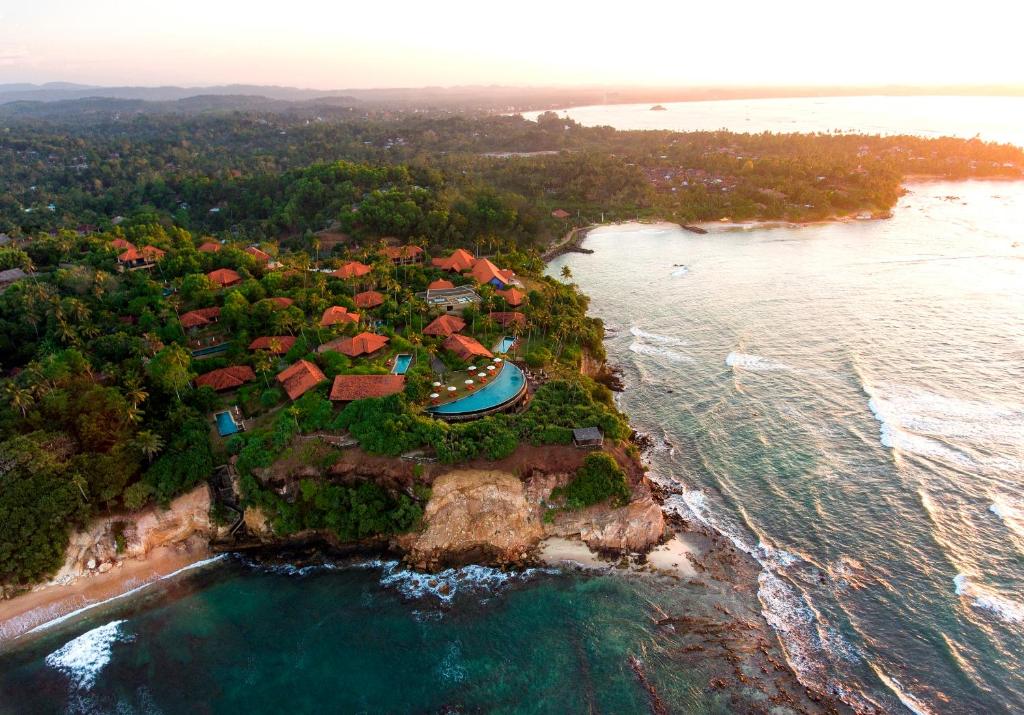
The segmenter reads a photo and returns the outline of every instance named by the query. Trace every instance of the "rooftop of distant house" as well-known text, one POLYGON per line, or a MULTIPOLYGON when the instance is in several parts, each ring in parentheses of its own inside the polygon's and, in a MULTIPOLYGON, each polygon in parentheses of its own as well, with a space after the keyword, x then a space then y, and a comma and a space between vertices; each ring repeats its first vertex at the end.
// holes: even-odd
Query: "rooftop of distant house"
POLYGON ((389 338, 385 336, 367 332, 351 337, 342 337, 323 344, 317 348, 317 352, 337 351, 350 357, 356 357, 372 355, 386 346, 389 342, 389 338))
POLYGON ((296 338, 292 336, 261 336, 252 341, 249 346, 249 350, 265 350, 275 354, 283 355, 289 351, 294 345, 296 338))
POLYGON ((304 359, 301 359, 277 375, 277 379, 291 400, 295 400, 327 379, 318 366, 304 359))
POLYGON ((248 382, 255 380, 255 374, 250 366, 231 366, 208 372, 195 378, 194 382, 197 387, 207 386, 217 391, 222 391, 239 387, 248 382))
POLYGON ((477 341, 470 337, 457 334, 452 334, 445 341, 443 345, 444 348, 456 354, 460 359, 467 360, 471 360, 475 358, 493 358, 493 354, 477 341))
POLYGON ((446 337, 463 330, 466 325, 465 321, 460 317, 446 314, 438 317, 423 329, 422 333, 426 335, 442 337, 446 337))

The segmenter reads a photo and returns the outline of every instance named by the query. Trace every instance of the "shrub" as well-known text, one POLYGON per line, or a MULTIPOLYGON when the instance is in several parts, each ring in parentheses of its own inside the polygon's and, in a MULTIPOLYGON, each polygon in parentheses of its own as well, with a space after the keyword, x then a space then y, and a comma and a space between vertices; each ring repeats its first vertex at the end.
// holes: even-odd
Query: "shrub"
POLYGON ((572 481, 564 487, 555 489, 551 495, 553 499, 564 498, 566 509, 581 509, 611 498, 613 506, 623 506, 629 501, 630 492, 624 472, 610 455, 604 452, 596 452, 588 455, 572 481))

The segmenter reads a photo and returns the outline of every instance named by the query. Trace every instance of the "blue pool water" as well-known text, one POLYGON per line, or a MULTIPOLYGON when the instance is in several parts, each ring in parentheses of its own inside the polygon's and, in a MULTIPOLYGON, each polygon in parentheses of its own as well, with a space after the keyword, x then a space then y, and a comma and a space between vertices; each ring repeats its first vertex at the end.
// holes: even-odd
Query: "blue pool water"
POLYGON ((454 415, 471 413, 495 408, 509 401, 519 393, 525 384, 525 376, 519 368, 511 363, 505 362, 502 368, 493 381, 470 394, 454 401, 437 407, 429 408, 431 413, 439 415, 454 415))
POLYGON ((412 356, 409 354, 398 354, 395 359, 395 364, 392 373, 398 375, 402 375, 406 373, 410 366, 412 361, 412 356))
POLYGON ((231 435, 240 431, 241 427, 235 420, 232 414, 227 411, 216 413, 215 417, 218 431, 221 437, 231 435))
POLYGON ((514 344, 516 339, 514 337, 506 336, 494 347, 493 352, 503 354, 508 352, 514 344))

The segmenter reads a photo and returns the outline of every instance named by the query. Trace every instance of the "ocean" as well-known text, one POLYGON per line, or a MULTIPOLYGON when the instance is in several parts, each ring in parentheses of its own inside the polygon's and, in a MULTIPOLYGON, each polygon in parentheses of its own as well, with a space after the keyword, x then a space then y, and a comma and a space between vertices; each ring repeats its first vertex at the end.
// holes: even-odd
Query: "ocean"
MULTIPOLYGON (((557 114, 566 115, 585 126, 609 126, 622 130, 716 131, 722 129, 737 132, 759 133, 764 132, 849 132, 886 135, 908 134, 933 138, 943 136, 966 138, 979 137, 983 140, 1024 146, 1024 97, 956 96, 865 96, 861 97, 813 97, 680 102, 663 104, 665 111, 651 111, 653 104, 597 105, 558 110, 557 114)), ((535 119, 541 112, 524 112, 526 118, 535 119)))
POLYGON ((805 680, 839 693, 859 706, 893 708, 893 696, 914 712, 1015 713, 1024 709, 1024 237, 1024 183, 966 182, 912 184, 891 219, 776 228, 714 226, 708 235, 691 234, 671 225, 606 227, 592 231, 584 244, 594 255, 563 255, 549 269, 556 275, 567 264, 609 329, 608 356, 626 370, 621 405, 660 445, 651 456, 654 475, 673 489, 672 507, 718 529, 762 564, 759 595, 766 616, 785 642, 791 663, 805 680))

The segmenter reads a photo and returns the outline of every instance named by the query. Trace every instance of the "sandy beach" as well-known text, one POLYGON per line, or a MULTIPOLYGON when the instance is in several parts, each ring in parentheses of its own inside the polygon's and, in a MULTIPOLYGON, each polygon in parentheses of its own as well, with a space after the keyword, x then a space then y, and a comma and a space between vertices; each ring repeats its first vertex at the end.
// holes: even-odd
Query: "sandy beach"
MULTIPOLYGON (((646 564, 638 564, 630 561, 628 568, 635 571, 647 571, 651 570, 668 573, 687 578, 692 578, 698 575, 692 559, 700 559, 705 550, 697 542, 697 536, 683 533, 677 533, 664 543, 654 547, 646 556, 646 564)), ((542 562, 551 566, 573 565, 588 570, 605 570, 617 567, 621 560, 610 560, 589 548, 587 544, 577 539, 550 537, 541 542, 538 556, 542 562)))
POLYGON ((191 539, 181 545, 156 548, 146 558, 124 560, 108 572, 83 576, 68 584, 43 584, 12 599, 0 601, 0 644, 10 641, 41 625, 75 612, 113 599, 167 577, 211 557, 211 553, 202 539, 191 539))

